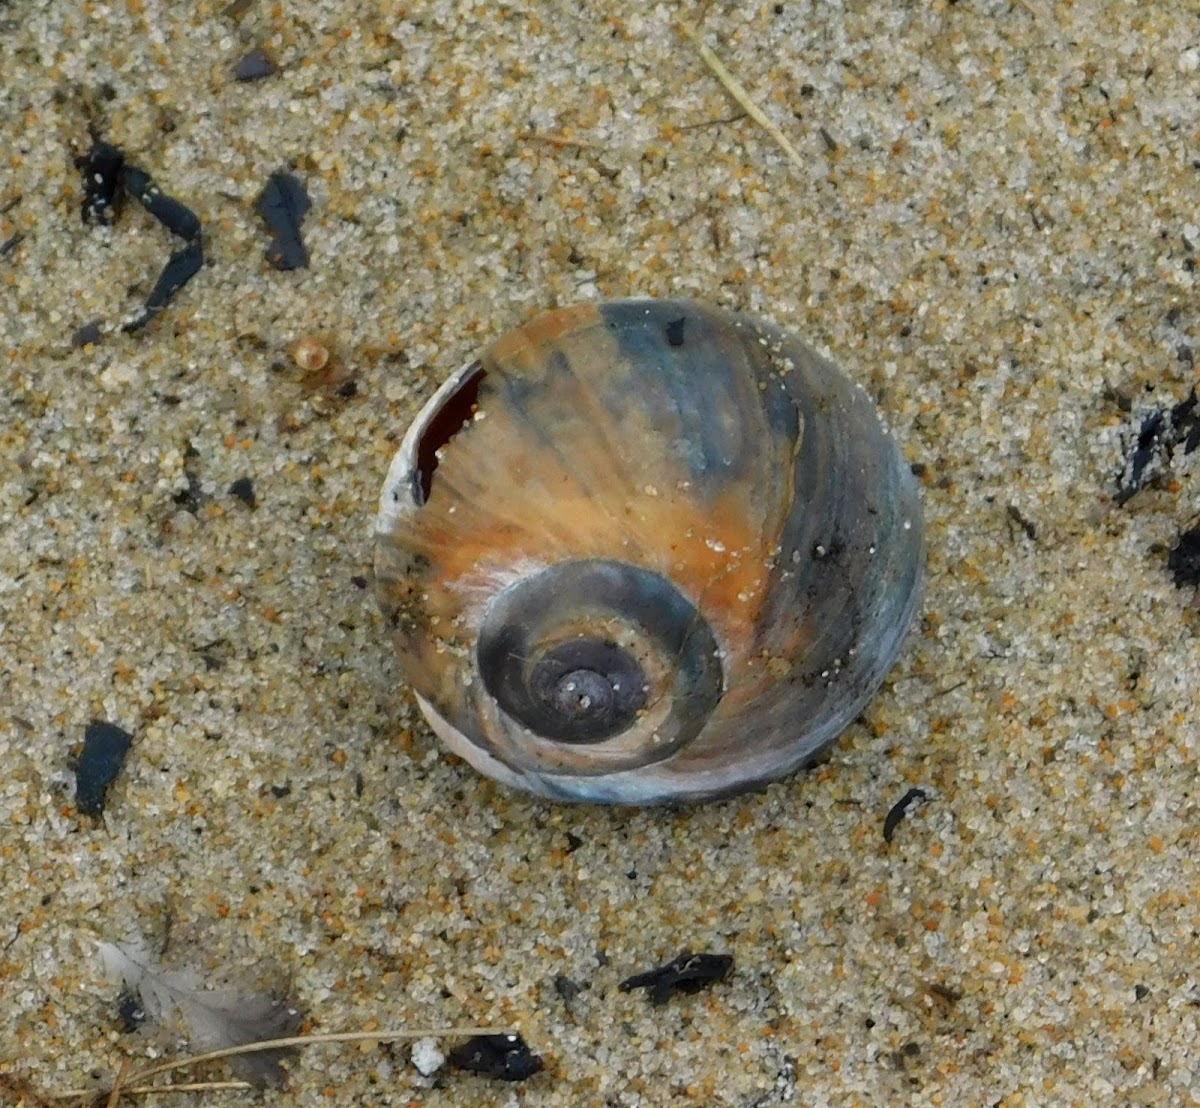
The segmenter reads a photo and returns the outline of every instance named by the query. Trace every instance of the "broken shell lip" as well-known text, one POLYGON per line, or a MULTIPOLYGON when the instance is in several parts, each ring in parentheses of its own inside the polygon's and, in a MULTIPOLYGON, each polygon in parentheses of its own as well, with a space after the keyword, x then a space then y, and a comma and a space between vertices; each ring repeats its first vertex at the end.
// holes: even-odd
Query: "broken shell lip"
POLYGON ((381 494, 375 526, 375 535, 389 534, 401 519, 420 508, 418 461, 421 441, 439 412, 473 374, 480 371, 479 359, 471 359, 451 375, 428 400, 411 423, 403 438, 399 449, 390 463, 381 494))

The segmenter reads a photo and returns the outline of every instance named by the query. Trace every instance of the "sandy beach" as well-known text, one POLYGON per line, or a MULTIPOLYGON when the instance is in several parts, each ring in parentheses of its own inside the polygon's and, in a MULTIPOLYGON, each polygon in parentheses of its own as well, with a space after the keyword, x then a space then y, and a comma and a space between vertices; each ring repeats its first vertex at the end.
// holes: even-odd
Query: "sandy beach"
MULTIPOLYGON (((512 1084, 446 1067, 423 1077, 404 1042, 309 1046, 288 1060, 290 1088, 178 1094, 164 1104, 650 1106, 1200 1104, 1199 565, 1183 537, 1200 522, 1200 415, 1190 404, 1200 343, 1200 22, 1189 0, 656 5, 536 3, 17 1, 0 4, 0 867, 0 1100, 110 1087, 126 1058, 134 1071, 194 1048, 167 1028, 127 1031, 97 944, 137 944, 210 985, 284 990, 306 1033, 472 1027, 518 1031, 545 1068, 512 1084), (552 306, 630 295, 695 297, 791 327, 868 390, 921 480, 928 552, 924 604, 890 679, 818 767, 749 796, 680 810, 557 805, 506 791, 442 750, 415 708, 372 594, 372 525, 381 485, 408 421, 444 378, 500 334, 552 306), (200 221, 199 236, 173 231, 132 193, 85 221, 87 153, 105 141, 200 221), (660 1005, 618 984, 687 950, 732 954, 725 979, 660 1005), (256 201, 275 172, 301 182, 311 204, 300 224, 308 266, 283 270, 256 201), (75 773, 93 720, 131 736, 95 814, 81 810, 75 773), (795 159, 731 95, 681 23, 710 48, 795 149, 795 159), (143 320, 167 260, 193 243, 204 264, 143 320), (926 796, 883 836, 887 814, 914 787, 926 796)), ((160 1080, 236 1080, 220 1064, 160 1080)))

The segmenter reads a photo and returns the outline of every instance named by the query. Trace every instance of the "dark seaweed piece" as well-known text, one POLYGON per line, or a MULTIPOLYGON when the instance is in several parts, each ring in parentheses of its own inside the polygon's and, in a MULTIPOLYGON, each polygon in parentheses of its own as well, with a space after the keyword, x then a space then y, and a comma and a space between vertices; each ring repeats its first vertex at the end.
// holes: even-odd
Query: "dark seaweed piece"
POLYGON ((248 82, 262 79, 274 75, 278 68, 273 58, 262 46, 254 48, 232 67, 232 74, 235 80, 242 82, 248 82))
POLYGON ((248 477, 242 477, 235 480, 229 487, 228 492, 240 500, 251 509, 255 509, 257 501, 252 479, 248 477))
POLYGON ((203 251, 201 239, 197 239, 172 254, 150 293, 145 307, 140 314, 122 326, 124 332, 131 333, 141 329, 165 307, 169 304, 174 295, 203 267, 203 251))
POLYGON ((272 233, 272 242, 267 252, 267 258, 276 269, 285 270, 308 267, 309 257, 301 235, 301 223, 312 205, 302 182, 291 174, 281 171, 273 172, 255 205, 272 233))
POLYGON ((86 155, 76 160, 76 165, 84 179, 84 197, 81 214, 84 223, 114 224, 118 213, 121 176, 125 161, 124 153, 115 146, 94 138, 92 146, 86 155))
POLYGON ((82 215, 85 222, 114 223, 122 194, 127 193, 136 198, 151 215, 172 233, 184 239, 187 245, 172 253, 156 282, 142 311, 121 328, 126 332, 133 332, 145 326, 203 266, 202 230, 199 218, 181 202, 163 192, 147 172, 129 163, 120 149, 95 138, 91 150, 76 163, 84 177, 85 194, 82 215))
POLYGON ((729 954, 695 953, 685 950, 669 963, 655 969, 629 977, 618 985, 621 992, 627 992, 639 988, 648 989, 651 1003, 657 1006, 665 1003, 674 992, 695 993, 724 978, 733 967, 733 957, 729 954))
POLYGON ((1168 558, 1168 567, 1173 574, 1176 586, 1182 588, 1190 586, 1200 588, 1200 524, 1182 533, 1177 543, 1170 552, 1168 558))
POLYGON ((197 215, 179 201, 163 192, 151 176, 136 166, 126 165, 123 182, 127 191, 139 201, 147 211, 169 231, 190 243, 199 238, 202 226, 197 215))
POLYGON ((97 816, 104 812, 107 790, 120 773, 134 736, 117 725, 102 721, 92 721, 85 729, 84 746, 76 766, 76 808, 82 815, 97 816))
POLYGON ((926 791, 920 788, 912 788, 891 808, 885 819, 883 829, 883 836, 886 842, 891 843, 896 829, 906 816, 910 807, 928 799, 926 791))
POLYGON ((125 187, 155 219, 174 234, 184 239, 187 245, 172 253, 155 284, 141 313, 122 327, 126 333, 141 329, 168 304, 175 295, 202 267, 204 261, 200 220, 197 215, 179 201, 163 192, 149 174, 135 166, 127 166, 123 175, 125 187))
POLYGON ((451 1051, 448 1057, 449 1063, 456 1068, 508 1081, 524 1081, 544 1069, 542 1057, 532 1053, 520 1034, 493 1034, 475 1036, 451 1051))
POLYGON ((1168 465, 1176 448, 1182 443, 1185 454, 1191 454, 1200 444, 1200 405, 1195 387, 1189 395, 1168 409, 1157 409, 1144 417, 1133 445, 1133 451, 1118 477, 1118 490, 1115 498, 1117 505, 1123 505, 1163 468, 1168 465))

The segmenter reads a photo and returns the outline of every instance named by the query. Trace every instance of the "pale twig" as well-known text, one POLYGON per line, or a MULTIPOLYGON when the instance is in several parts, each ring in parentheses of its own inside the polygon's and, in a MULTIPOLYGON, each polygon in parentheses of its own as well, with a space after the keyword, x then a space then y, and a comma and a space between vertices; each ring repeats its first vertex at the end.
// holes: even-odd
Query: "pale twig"
POLYGON ((556 133, 540 132, 523 132, 516 137, 526 141, 540 142, 561 148, 572 147, 594 151, 602 149, 601 145, 590 141, 556 133))
POLYGON ((183 1093, 195 1093, 219 1091, 252 1091, 257 1087, 248 1081, 229 1081, 195 1082, 177 1084, 124 1086, 120 1090, 121 1096, 150 1096, 183 1093))
POLYGON ((784 133, 762 109, 745 88, 690 26, 680 22, 679 27, 682 34, 696 46, 702 59, 731 96, 753 120, 765 129, 796 167, 806 173, 808 168, 801 156, 784 133))
POLYGON ((107 1102, 107 1108, 117 1108, 122 1092, 122 1087, 132 1064, 129 1058, 125 1058, 122 1062, 116 1077, 107 1102))
MULTIPOLYGON (((481 1035, 505 1034, 493 1028, 479 1027, 437 1028, 320 1033, 253 1042, 158 1064, 125 1076, 124 1065, 117 1081, 127 1080, 129 1084, 122 1086, 114 1085, 111 1094, 128 1094, 136 1091, 144 1095, 151 1090, 142 1087, 149 1080, 164 1073, 217 1060, 264 1051, 306 1047, 319 1044, 361 1042, 390 1042, 428 1038, 468 1038, 481 1035)), ((97 1095, 97 1090, 76 1089, 51 1094, 50 1100, 66 1100, 97 1095)), ((179 1091, 184 1086, 154 1086, 152 1091, 179 1091)), ((241 1088, 252 1087, 244 1083, 220 1083, 220 1087, 241 1088)))

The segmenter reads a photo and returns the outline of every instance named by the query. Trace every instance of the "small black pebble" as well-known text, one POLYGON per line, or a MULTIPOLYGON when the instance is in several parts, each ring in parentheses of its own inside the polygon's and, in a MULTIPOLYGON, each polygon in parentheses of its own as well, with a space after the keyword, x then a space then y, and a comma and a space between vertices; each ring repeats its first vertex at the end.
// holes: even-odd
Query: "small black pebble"
POLYGON ((655 969, 629 977, 619 984, 620 991, 627 992, 639 988, 648 990, 652 1004, 661 1005, 675 992, 695 993, 724 978, 733 967, 733 956, 728 954, 695 953, 684 951, 669 963, 655 969))
POLYGON ((1179 540, 1168 556, 1168 567, 1173 574, 1176 586, 1181 588, 1190 587, 1200 588, 1200 525, 1180 534, 1179 540))
POLYGON ((85 729, 84 746, 76 767, 76 808, 82 815, 97 816, 104 812, 107 789, 119 775, 134 736, 120 727, 104 721, 92 721, 85 729))
POLYGON ((70 344, 75 348, 81 348, 89 344, 95 344, 100 341, 102 334, 101 328, 102 320, 95 319, 82 326, 73 333, 70 344))
POLYGON ((351 583, 356 587, 360 589, 365 589, 368 585, 368 580, 365 576, 359 575, 355 575, 351 577, 351 583))
POLYGON ((477 1035, 450 1052, 447 1060, 455 1068, 508 1081, 523 1081, 544 1069, 542 1057, 532 1053, 520 1034, 477 1035))
POLYGON ((273 785, 270 790, 274 797, 281 799, 288 796, 292 791, 290 783, 286 783, 282 785, 273 785))
POLYGON ((556 993, 565 1003, 569 1004, 584 990, 585 986, 578 984, 564 974, 556 974, 553 979, 553 983, 556 993))
POLYGON ((229 486, 228 492, 240 500, 251 509, 255 509, 257 501, 252 479, 248 477, 240 477, 229 486))
POLYGON ((277 66, 270 54, 263 47, 256 47, 233 66, 232 73, 235 80, 243 82, 255 81, 274 75, 277 71, 277 66))
POLYGON ((122 1032, 129 1034, 136 1032, 146 1020, 146 1013, 138 997, 130 991, 123 991, 118 999, 117 1015, 122 1032))
POLYGON ((1140 1001, 1146 998, 1149 994, 1150 990, 1147 986, 1139 984, 1135 986, 1135 996, 1136 1000, 1140 1001))

